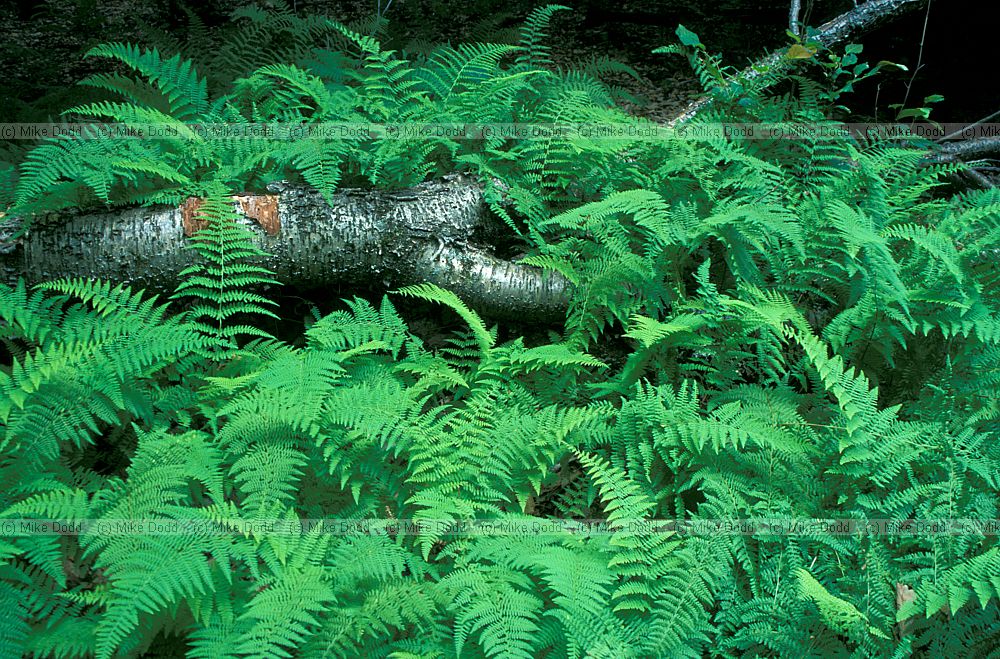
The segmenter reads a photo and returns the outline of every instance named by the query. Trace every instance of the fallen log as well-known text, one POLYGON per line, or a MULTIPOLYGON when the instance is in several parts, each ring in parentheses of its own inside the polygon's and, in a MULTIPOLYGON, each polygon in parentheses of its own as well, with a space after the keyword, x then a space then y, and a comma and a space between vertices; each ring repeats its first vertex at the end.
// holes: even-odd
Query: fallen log
POLYGON ((969 162, 977 160, 1000 160, 1000 137, 988 137, 945 143, 938 146, 937 161, 952 161, 959 160, 965 162, 969 162))
MULTIPOLYGON (((484 316, 534 321, 561 319, 569 302, 570 283, 558 274, 500 259, 469 241, 475 230, 489 221, 488 207, 478 186, 454 180, 426 183, 401 191, 344 190, 335 194, 330 205, 315 190, 279 184, 271 189, 272 195, 242 195, 233 199, 243 224, 251 228, 256 245, 268 254, 263 263, 282 284, 313 289, 338 283, 392 288, 429 281, 453 291, 484 316), (267 217, 251 217, 255 208, 269 210, 267 217)), ((178 282, 178 274, 197 256, 185 246, 192 229, 190 208, 159 205, 91 213, 50 215, 34 218, 25 236, 10 239, 19 224, 11 219, 0 232, 0 273, 8 284, 23 275, 30 283, 67 276, 105 279, 161 293, 171 293, 178 282)))

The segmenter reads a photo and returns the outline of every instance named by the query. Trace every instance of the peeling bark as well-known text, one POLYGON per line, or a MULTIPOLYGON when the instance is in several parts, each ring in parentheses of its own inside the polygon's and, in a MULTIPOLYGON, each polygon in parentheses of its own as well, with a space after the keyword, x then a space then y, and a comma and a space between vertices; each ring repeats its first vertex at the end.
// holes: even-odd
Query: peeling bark
MULTIPOLYGON (((909 585, 897 582, 895 585, 895 594, 896 610, 898 611, 907 604, 916 600, 916 593, 909 585)), ((912 633, 913 619, 908 619, 896 623, 894 631, 895 636, 899 640, 912 633)))
MULTIPOLYGON (((488 210, 479 187, 462 182, 429 182, 400 192, 347 190, 336 193, 330 206, 317 191, 289 186, 276 186, 277 215, 268 215, 274 195, 244 195, 234 198, 234 206, 253 233, 256 244, 268 254, 262 265, 275 272, 275 278, 282 283, 311 288, 338 283, 395 287, 429 281, 452 290, 483 315, 537 321, 559 319, 567 307, 571 285, 560 275, 500 259, 467 242, 476 228, 488 221, 488 210), (256 219, 249 219, 242 211, 262 208, 256 219)), ((178 273, 190 264, 196 253, 186 249, 184 207, 155 206, 95 213, 47 216, 34 219, 26 236, 5 243, 0 226, 0 272, 8 284, 21 275, 33 282, 67 276, 98 278, 159 292, 171 292, 178 281, 178 273)), ((7 222, 8 236, 12 231, 14 222, 7 222)))
MULTIPOLYGON (((827 48, 870 31, 926 4, 929 0, 870 0, 819 26, 818 34, 813 38, 827 48)), ((753 80, 782 63, 787 49, 782 48, 757 61, 739 74, 740 79, 753 80)), ((711 97, 704 97, 691 103, 679 114, 670 120, 667 125, 671 126, 688 121, 711 105, 711 97)))

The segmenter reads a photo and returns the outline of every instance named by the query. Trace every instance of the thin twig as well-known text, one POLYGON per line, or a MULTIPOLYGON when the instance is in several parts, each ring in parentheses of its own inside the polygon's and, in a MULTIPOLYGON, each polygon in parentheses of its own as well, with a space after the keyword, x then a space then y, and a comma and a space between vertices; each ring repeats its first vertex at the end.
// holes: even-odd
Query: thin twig
POLYGON ((922 31, 917 63, 910 80, 906 85, 906 93, 904 97, 901 109, 905 110, 907 102, 911 92, 912 86, 919 71, 923 67, 922 60, 925 44, 925 40, 928 29, 929 21, 929 17, 932 1, 928 0, 924 23, 922 31))
POLYGON ((965 130, 978 126, 999 116, 1000 116, 1000 110, 999 110, 985 117, 980 119, 975 122, 936 140, 936 142, 941 142, 960 134, 965 130))

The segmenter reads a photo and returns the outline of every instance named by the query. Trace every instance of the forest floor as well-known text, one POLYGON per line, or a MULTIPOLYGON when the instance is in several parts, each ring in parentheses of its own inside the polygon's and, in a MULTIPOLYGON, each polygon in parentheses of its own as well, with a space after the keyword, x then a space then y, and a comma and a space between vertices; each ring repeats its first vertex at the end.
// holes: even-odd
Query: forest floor
MULTIPOLYGON (((64 11, 43 8, 14 20, 0 22, 0 76, 8 82, 0 93, 3 121, 26 120, 24 113, 45 112, 48 105, 63 107, 71 105, 74 84, 103 63, 82 57, 86 50, 100 42, 115 41, 145 42, 152 26, 164 27, 180 37, 186 29, 185 17, 164 14, 162 9, 153 5, 136 6, 131 0, 105 0, 93 14, 71 9, 64 11), (42 94, 49 94, 40 108, 28 105, 42 94)), ((562 68, 568 69, 596 58, 607 58, 628 65, 640 75, 638 80, 619 73, 604 80, 641 99, 639 104, 622 104, 629 113, 663 122, 682 108, 699 89, 685 60, 676 56, 651 54, 652 48, 674 42, 673 30, 657 26, 628 25, 629 38, 588 21, 584 11, 559 12, 553 19, 548 40, 555 63, 562 68)), ((489 41, 501 36, 516 39, 516 32, 524 13, 503 10, 487 12, 455 11, 445 20, 424 13, 423 3, 398 0, 387 12, 394 48, 425 47, 444 41, 489 41)), ((298 2, 299 15, 314 12, 347 22, 362 20, 372 16, 374 3, 369 0, 352 0, 334 3, 320 0, 310 3, 298 2)), ((217 10, 222 17, 243 2, 220 0, 217 10)))
MULTIPOLYGON (((724 63, 740 69, 785 41, 781 26, 787 10, 785 0, 714 0, 710 3, 681 0, 620 0, 616 3, 582 0, 574 10, 557 12, 552 19, 546 40, 556 65, 566 70, 596 59, 612 59, 636 70, 638 79, 618 73, 604 80, 638 98, 636 103, 619 102, 628 113, 659 122, 669 121, 701 92, 685 58, 652 53, 655 48, 677 42, 674 31, 681 22, 699 32, 711 52, 724 52, 724 63)), ((13 17, 0 23, 0 121, 45 121, 80 101, 75 83, 105 65, 100 59, 82 57, 91 46, 110 41, 148 42, 149 35, 163 29, 182 39, 189 29, 186 16, 172 3, 135 4, 133 0, 74 0, 68 3, 46 0, 31 6, 0 0, 0 13, 13 17)), ((298 15, 324 15, 348 23, 367 20, 382 5, 389 25, 386 47, 420 51, 441 42, 516 41, 518 30, 529 10, 545 3, 526 0, 499 3, 488 0, 467 0, 460 5, 441 0, 287 0, 298 15)), ((972 121, 995 109, 995 104, 983 100, 987 95, 967 91, 944 116, 934 115, 940 121, 972 121)), ((248 4, 246 0, 208 0, 197 5, 197 13, 210 24, 224 24, 235 8, 248 4)), ((900 97, 899 81, 889 76, 877 85, 886 100, 900 97)), ((870 113, 870 88, 851 97, 862 117, 870 113)), ((880 38, 894 48, 901 40, 910 47, 913 35, 904 29, 899 35, 885 34, 880 38)), ((892 52, 892 60, 906 62, 903 52, 892 52)), ((257 0, 267 5, 275 0, 257 0)))
MULTIPOLYGON (((595 59, 609 59, 629 66, 639 75, 638 79, 624 74, 612 74, 603 80, 637 97, 637 103, 622 102, 621 106, 631 114, 662 122, 672 119, 701 91, 686 60, 676 55, 652 54, 654 48, 676 42, 674 27, 667 29, 660 25, 635 25, 609 27, 589 20, 584 10, 558 12, 553 17, 547 39, 555 65, 565 70, 576 68, 595 59)), ((449 18, 440 39, 451 39, 453 43, 485 41, 502 36, 511 41, 517 38, 516 29, 520 26, 521 14, 496 13, 474 16, 456 14, 449 18)), ((418 19, 413 14, 414 3, 391 7, 386 17, 395 22, 395 34, 403 33, 400 24, 411 24, 418 19)), ((357 0, 353 11, 348 10, 354 19, 370 14, 371 1, 357 0)), ((637 3, 626 0, 616 8, 623 13, 640 9, 637 3)), ((341 3, 340 8, 345 10, 351 3, 341 3)))

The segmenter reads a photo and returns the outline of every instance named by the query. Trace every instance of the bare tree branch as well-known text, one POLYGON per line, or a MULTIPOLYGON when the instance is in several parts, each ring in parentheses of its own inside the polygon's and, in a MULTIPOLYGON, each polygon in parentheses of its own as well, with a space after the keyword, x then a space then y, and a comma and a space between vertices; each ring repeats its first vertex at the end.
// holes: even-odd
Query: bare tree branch
POLYGON ((791 0, 789 14, 789 30, 796 35, 800 35, 800 25, 799 20, 801 12, 801 0, 791 0))
MULTIPOLYGON (((843 42, 870 31, 886 23, 925 5, 929 0, 870 0, 820 26, 814 40, 827 47, 843 42)), ((779 49, 740 72, 737 77, 742 80, 752 80, 758 78, 766 71, 772 70, 784 62, 785 49, 779 49)), ((683 111, 668 122, 668 127, 687 121, 711 105, 711 97, 704 97, 687 105, 683 111)))
POLYGON ((939 145, 937 159, 941 161, 950 160, 960 160, 965 162, 982 159, 991 159, 1000 160, 1000 137, 991 137, 952 142, 939 145))
MULTIPOLYGON (((938 145, 934 152, 926 161, 931 164, 935 163, 956 162, 968 163, 979 160, 1000 160, 1000 138, 981 138, 955 142, 950 142, 938 145)), ((983 188, 992 188, 996 186, 991 179, 970 166, 960 173, 972 181, 976 185, 983 188)))

